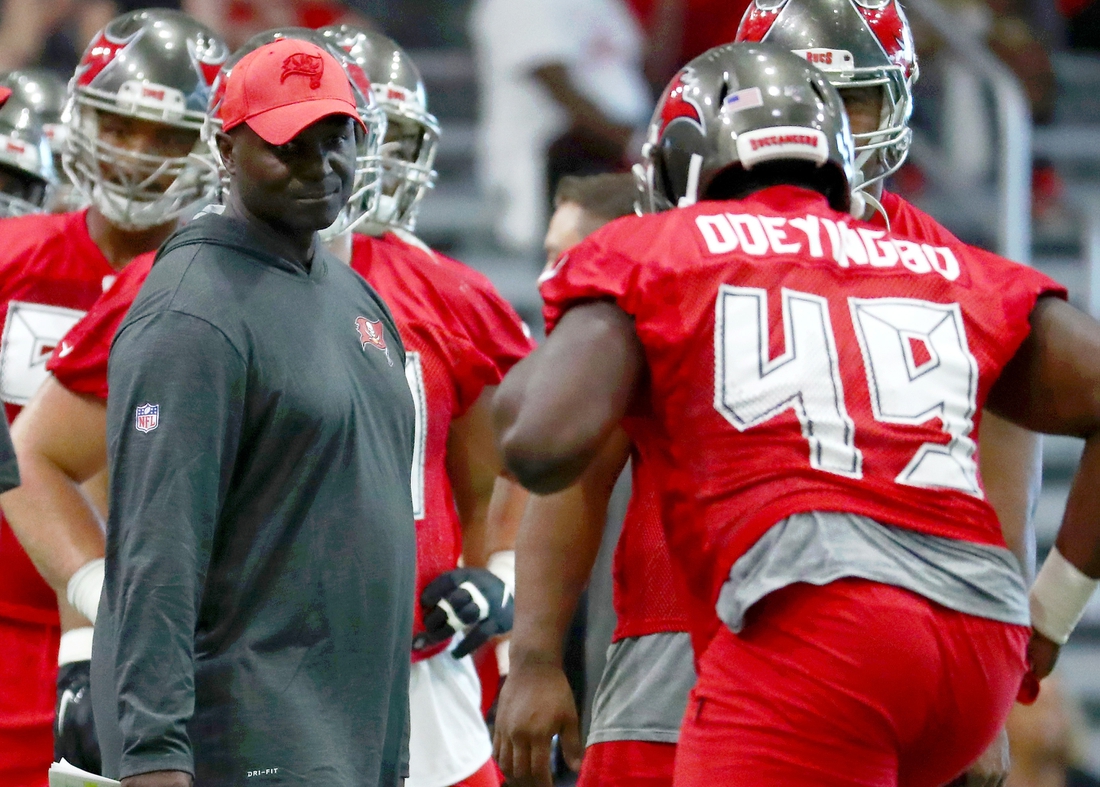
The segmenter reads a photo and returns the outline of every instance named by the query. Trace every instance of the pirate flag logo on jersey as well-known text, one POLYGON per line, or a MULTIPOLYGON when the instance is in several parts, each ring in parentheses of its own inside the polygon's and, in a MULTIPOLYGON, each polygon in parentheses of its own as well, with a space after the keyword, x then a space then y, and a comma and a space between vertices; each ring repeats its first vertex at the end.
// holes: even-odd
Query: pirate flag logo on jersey
POLYGON ((380 320, 371 321, 361 315, 355 319, 355 324, 364 352, 369 345, 381 350, 385 353, 389 366, 393 365, 384 336, 384 326, 380 320))

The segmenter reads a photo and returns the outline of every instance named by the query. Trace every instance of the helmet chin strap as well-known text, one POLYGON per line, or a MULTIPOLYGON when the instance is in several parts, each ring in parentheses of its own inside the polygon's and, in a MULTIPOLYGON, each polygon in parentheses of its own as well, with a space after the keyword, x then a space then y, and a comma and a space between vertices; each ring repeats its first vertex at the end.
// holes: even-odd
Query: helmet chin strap
POLYGON ((865 181, 863 173, 862 166, 869 158, 873 151, 864 151, 857 159, 856 182, 852 184, 851 201, 849 212, 854 218, 864 220, 868 205, 883 217, 887 230, 890 231, 890 219, 880 201, 865 190, 866 187, 875 181, 865 181))

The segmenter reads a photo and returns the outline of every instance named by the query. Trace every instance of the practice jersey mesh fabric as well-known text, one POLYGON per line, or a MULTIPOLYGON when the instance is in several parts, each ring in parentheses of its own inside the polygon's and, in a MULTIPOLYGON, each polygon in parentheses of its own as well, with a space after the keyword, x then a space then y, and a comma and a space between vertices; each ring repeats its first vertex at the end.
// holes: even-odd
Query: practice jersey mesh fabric
MULTIPOLYGON (((683 592, 674 572, 661 522, 659 490, 668 473, 660 465, 661 453, 652 449, 652 441, 658 439, 651 419, 633 413, 627 420, 635 443, 632 458, 632 494, 614 557, 614 604, 617 617, 614 642, 624 638, 689 630, 681 596, 683 592)), ((947 245, 960 243, 954 236, 931 217, 897 195, 885 191, 882 200, 893 233, 924 242, 947 245)), ((869 223, 881 229, 887 228, 882 214, 876 212, 869 223)))
POLYGON ((575 248, 543 285, 549 329, 573 302, 610 297, 632 316, 646 355, 654 414, 669 430, 669 478, 662 503, 667 536, 680 575, 690 589, 693 632, 708 636, 715 624, 714 601, 732 563, 777 521, 799 511, 846 510, 929 535, 1004 546, 999 526, 977 480, 974 437, 987 391, 1030 330, 1028 318, 1037 299, 1044 294, 1065 295, 1065 290, 1042 274, 990 254, 956 244, 936 245, 892 235, 829 209, 819 194, 795 187, 774 187, 743 201, 709 202, 655 216, 620 218, 575 248))
MULTIPOLYGON (((116 273, 88 234, 85 211, 65 214, 25 216, 0 220, 0 236, 5 240, 0 256, 0 318, 4 325, 0 348, 0 391, 9 424, 47 377, 46 360, 59 341, 114 280, 116 273)), ((57 596, 41 578, 5 521, 0 526, 0 616, 27 622, 57 623, 57 596)))
POLYGON ((118 328, 141 288, 157 254, 151 251, 134 259, 119 275, 112 287, 99 298, 84 317, 68 332, 54 350, 46 367, 64 387, 76 393, 93 396, 106 400, 108 393, 107 371, 111 344, 118 328))
MULTIPOLYGON (((452 421, 466 413, 487 386, 497 386, 505 373, 534 347, 515 311, 496 291, 487 278, 463 265, 389 233, 377 238, 355 235, 351 266, 376 288, 390 307, 410 356, 406 371, 418 405, 418 452, 414 455, 413 482, 414 508, 417 518, 417 580, 414 633, 424 630, 419 596, 427 584, 441 574, 457 567, 462 548, 461 529, 446 465, 447 441, 452 421)), ((446 643, 413 653, 414 661, 432 656, 445 648, 446 643)))

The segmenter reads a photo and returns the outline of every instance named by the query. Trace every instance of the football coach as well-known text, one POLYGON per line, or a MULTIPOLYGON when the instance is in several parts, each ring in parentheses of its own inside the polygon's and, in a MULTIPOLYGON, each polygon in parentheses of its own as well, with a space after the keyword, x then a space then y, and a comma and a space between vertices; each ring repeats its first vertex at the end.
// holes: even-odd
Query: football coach
POLYGON ((387 307, 367 283, 323 249, 316 233, 333 222, 351 194, 358 136, 363 130, 346 74, 332 55, 308 42, 283 38, 249 53, 229 72, 221 107, 217 148, 229 178, 224 214, 202 216, 167 240, 112 346, 109 368, 108 437, 110 496, 104 583, 93 647, 93 706, 103 748, 105 774, 122 780, 123 787, 255 787, 364 787, 400 785, 407 771, 408 693, 416 541, 410 489, 415 410, 404 372, 404 350, 387 307))

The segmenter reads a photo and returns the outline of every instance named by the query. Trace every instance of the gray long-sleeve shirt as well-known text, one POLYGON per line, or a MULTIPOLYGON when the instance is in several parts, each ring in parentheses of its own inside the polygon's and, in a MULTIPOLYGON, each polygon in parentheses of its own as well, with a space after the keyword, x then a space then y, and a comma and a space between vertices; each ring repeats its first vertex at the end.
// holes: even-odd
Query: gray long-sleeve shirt
POLYGON ((0 419, 0 493, 4 492, 19 486, 20 482, 15 454, 5 417, 0 419))
POLYGON ((391 316, 378 295, 355 272, 320 252, 309 270, 266 253, 244 224, 221 216, 202 217, 167 241, 115 339, 109 363, 108 442, 111 481, 105 583, 93 647, 93 700, 107 774, 117 777, 164 769, 192 771, 201 787, 229 785, 368 787, 393 784, 407 772, 408 679, 416 541, 410 491, 414 407, 403 370, 404 352, 391 316))

